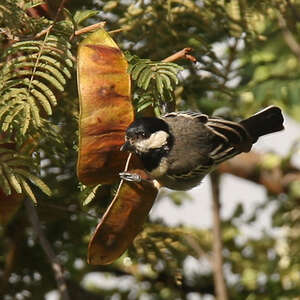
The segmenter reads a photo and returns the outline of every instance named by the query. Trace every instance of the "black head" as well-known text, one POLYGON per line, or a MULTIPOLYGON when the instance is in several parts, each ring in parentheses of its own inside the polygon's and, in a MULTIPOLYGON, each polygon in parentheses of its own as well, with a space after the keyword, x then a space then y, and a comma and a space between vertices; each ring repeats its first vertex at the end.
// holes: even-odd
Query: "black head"
POLYGON ((169 128, 167 123, 161 119, 157 118, 146 117, 140 118, 131 123, 127 130, 126 129, 125 144, 121 148, 122 151, 127 151, 134 152, 138 154, 141 152, 147 152, 151 149, 156 149, 167 146, 169 137, 170 137, 169 128))
POLYGON ((162 130, 168 133, 169 133, 169 128, 166 122, 161 119, 157 118, 147 117, 143 117, 145 118, 140 118, 131 123, 126 131, 126 136, 129 137, 138 137, 142 136, 144 138, 148 138, 152 135, 151 134, 159 131, 162 130))

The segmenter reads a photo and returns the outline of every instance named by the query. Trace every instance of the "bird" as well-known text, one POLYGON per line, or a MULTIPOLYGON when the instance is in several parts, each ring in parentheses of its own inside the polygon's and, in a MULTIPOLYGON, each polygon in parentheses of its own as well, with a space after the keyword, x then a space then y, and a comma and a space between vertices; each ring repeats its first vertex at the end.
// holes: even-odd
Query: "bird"
MULTIPOLYGON (((205 114, 198 112, 181 111, 168 113, 159 117, 146 117, 138 118, 130 124, 125 133, 125 141, 120 150, 134 153, 139 157, 144 168, 151 178, 157 181, 160 186, 175 190, 188 190, 200 184, 203 178, 212 171, 221 163, 243 152, 249 152, 253 144, 262 136, 285 129, 283 125, 284 120, 280 107, 270 106, 240 122, 236 122, 216 117, 209 117, 205 114)), ((125 180, 132 181, 141 181, 140 176, 129 172, 121 172, 120 177, 125 180)))

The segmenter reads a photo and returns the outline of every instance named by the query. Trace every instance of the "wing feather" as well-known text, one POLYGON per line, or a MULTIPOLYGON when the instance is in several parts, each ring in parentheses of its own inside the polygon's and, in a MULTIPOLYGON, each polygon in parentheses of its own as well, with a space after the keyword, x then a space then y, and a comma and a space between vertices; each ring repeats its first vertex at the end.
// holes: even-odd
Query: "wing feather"
POLYGON ((179 111, 181 112, 172 112, 162 116, 167 118, 184 117, 188 119, 196 119, 203 124, 205 129, 209 132, 212 138, 207 140, 208 143, 213 143, 213 148, 207 155, 210 160, 206 161, 206 165, 200 165, 193 169, 180 174, 171 174, 172 177, 177 180, 187 181, 193 178, 202 178, 219 164, 228 159, 242 152, 251 148, 252 144, 250 136, 245 127, 239 123, 231 121, 215 118, 210 118, 206 115, 199 112, 179 111))

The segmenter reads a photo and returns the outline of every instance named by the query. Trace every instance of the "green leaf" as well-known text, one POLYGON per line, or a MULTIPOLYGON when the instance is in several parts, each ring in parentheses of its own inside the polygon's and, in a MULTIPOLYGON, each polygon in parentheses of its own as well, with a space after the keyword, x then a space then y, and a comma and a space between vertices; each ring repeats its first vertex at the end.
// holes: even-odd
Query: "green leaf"
POLYGON ((118 5, 118 1, 111 0, 107 2, 103 7, 103 11, 106 12, 111 10, 117 7, 118 5))
POLYGON ((164 74, 170 78, 170 81, 171 79, 174 83, 175 84, 177 85, 179 81, 176 73, 173 72, 169 70, 165 69, 160 69, 159 72, 160 73, 164 74))
POLYGON ((130 71, 133 80, 138 80, 136 79, 140 76, 140 72, 141 73, 143 69, 148 68, 150 67, 146 64, 142 63, 137 63, 139 64, 134 65, 130 71))
POLYGON ((100 186, 101 188, 101 184, 97 184, 99 185, 96 185, 84 200, 83 202, 83 206, 86 206, 87 205, 95 198, 96 192, 97 191, 100 186))
POLYGON ((32 0, 29 2, 24 3, 23 9, 26 11, 28 9, 33 8, 40 5, 44 4, 46 2, 37 0, 36 1, 32 0))
POLYGON ((39 110, 35 103, 34 98, 30 96, 28 98, 28 103, 30 106, 30 108, 31 114, 33 118, 33 122, 35 126, 39 127, 41 125, 41 121, 39 113, 39 110))
POLYGON ((156 87, 160 95, 163 95, 163 83, 160 75, 158 74, 157 73, 155 77, 156 83, 156 87))
POLYGON ((159 73, 159 75, 161 78, 162 84, 163 82, 164 88, 165 88, 172 91, 173 90, 173 86, 172 86, 170 78, 165 74, 161 73, 159 73))
POLYGON ((137 85, 145 90, 147 90, 150 82, 153 77, 153 73, 151 69, 152 68, 145 68, 141 73, 137 81, 137 85))
POLYGON ((0 119, 8 112, 16 105, 22 104, 22 101, 20 99, 16 98, 12 99, 9 103, 2 103, 2 107, 0 106, 1 107, 0 110, 0 119))
POLYGON ((4 132, 8 130, 9 126, 14 118, 24 109, 24 103, 23 103, 14 107, 13 110, 12 109, 8 115, 7 113, 7 115, 3 121, 2 125, 2 129, 4 132))
POLYGON ((37 202, 37 200, 32 190, 28 184, 25 180, 21 179, 21 182, 22 188, 26 195, 36 204, 37 202))
MULTIPOLYGON (((62 83, 60 83, 51 73, 51 75, 41 71, 37 71, 33 74, 35 78, 36 77, 39 77, 47 81, 53 85, 58 91, 62 92, 64 91, 64 87, 62 83)), ((20 71, 20 73, 19 75, 31 76, 32 75, 32 71, 20 71)))
POLYGON ((141 102, 140 100, 136 106, 136 111, 138 112, 142 111, 149 106, 150 106, 154 103, 153 102, 152 98, 148 99, 150 98, 144 98, 146 99, 142 99, 141 102))
POLYGON ((71 71, 73 67, 73 56, 70 50, 71 45, 67 38, 60 34, 57 36, 51 34, 42 37, 42 40, 25 40, 14 43, 6 50, 2 59, 5 63, 0 71, 0 78, 4 80, 0 91, 2 102, 0 108, 0 125, 3 130, 13 129, 19 131, 21 135, 25 135, 31 125, 36 128, 41 126, 41 110, 45 111, 47 115, 52 115, 52 106, 57 105, 56 95, 58 91, 63 92, 68 79, 71 77, 71 71))
POLYGON ((174 63, 161 62, 160 64, 159 62, 159 66, 160 70, 163 69, 169 70, 170 71, 176 74, 177 73, 180 71, 184 70, 184 68, 174 63))
POLYGON ((14 171, 16 173, 23 176, 24 178, 28 179, 35 185, 40 188, 42 192, 43 192, 50 197, 52 194, 51 190, 49 188, 40 178, 28 172, 23 169, 17 168, 15 168, 14 171))
POLYGON ((19 182, 19 181, 13 172, 11 168, 10 168, 5 164, 3 164, 3 169, 6 176, 10 184, 14 189, 17 193, 21 194, 22 192, 22 188, 19 182))
MULTIPOLYGON (((48 87, 43 83, 37 80, 33 80, 32 82, 31 80, 31 85, 34 86, 35 86, 41 90, 41 91, 48 99, 53 106, 57 105, 57 101, 55 96, 51 89, 48 87)), ((24 84, 29 85, 29 80, 24 80, 24 84)))
POLYGON ((31 89, 30 92, 34 97, 35 95, 36 100, 41 104, 45 111, 48 115, 52 115, 52 109, 47 98, 44 94, 39 91, 35 89, 31 89))
POLYGON ((85 21, 86 20, 100 13, 100 11, 94 10, 84 10, 82 11, 76 11, 74 17, 73 17, 76 24, 78 25, 85 21))
MULTIPOLYGON (((126 54, 129 64, 128 72, 132 75, 132 79, 136 82, 137 86, 142 89, 147 91, 149 90, 153 95, 152 99, 160 99, 160 101, 156 101, 156 103, 153 103, 155 110, 161 110, 156 106, 163 101, 172 101, 175 95, 169 91, 173 91, 175 85, 179 83, 177 76, 178 72, 183 69, 183 68, 173 63, 158 62, 154 62, 148 59, 140 59, 136 56, 131 56, 130 54, 126 54), (154 84, 150 84, 152 79, 154 79, 154 84)), ((139 105, 136 109, 137 112, 150 105, 150 103, 145 102, 137 104, 139 105)))

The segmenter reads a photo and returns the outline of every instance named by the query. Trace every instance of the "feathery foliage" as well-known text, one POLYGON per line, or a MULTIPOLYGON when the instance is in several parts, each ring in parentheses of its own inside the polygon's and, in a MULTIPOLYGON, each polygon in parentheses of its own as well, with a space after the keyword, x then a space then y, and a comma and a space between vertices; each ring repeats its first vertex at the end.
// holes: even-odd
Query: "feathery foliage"
POLYGON ((37 127, 41 126, 41 121, 42 115, 52 115, 52 107, 56 106, 57 100, 55 93, 64 91, 66 80, 71 78, 71 72, 73 65, 69 42, 65 39, 49 35, 45 40, 37 41, 27 41, 17 42, 8 48, 2 59, 5 63, 0 75, 2 81, 1 92, 0 122, 2 125, 2 131, 18 128, 23 136, 30 126, 37 127))
POLYGON ((81 190, 83 195, 82 205, 84 206, 88 205, 95 199, 97 190, 101 187, 101 184, 98 184, 98 185, 90 187, 81 185, 81 190))
MULTIPOLYGON (((42 2, 38 1, 13 1, 7 0, 1 2, 0 8, 1 22, 1 47, 5 49, 0 58, 0 129, 2 133, 2 144, 8 141, 16 144, 15 148, 20 149, 21 145, 29 141, 36 140, 32 144, 39 148, 44 140, 44 136, 51 131, 49 139, 56 140, 58 144, 61 144, 60 138, 52 139, 53 135, 58 135, 59 131, 55 128, 55 124, 49 126, 47 119, 53 115, 53 110, 58 102, 58 96, 64 92, 67 81, 71 79, 74 66, 74 58, 71 52, 71 44, 69 40, 73 30, 72 22, 65 20, 55 22, 44 18, 37 19, 29 16, 27 9, 33 9, 42 2), (40 146, 37 141, 40 140, 40 146)), ((48 195, 52 194, 50 190, 37 175, 39 172, 38 159, 30 154, 36 149, 32 149, 31 152, 25 153, 20 158, 17 153, 10 153, 10 159, 6 161, 7 155, 3 156, 1 164, 2 174, 1 187, 8 196, 12 189, 19 193, 26 193, 32 200, 37 201, 34 193, 27 182, 32 182, 48 195), (36 166, 35 170, 29 166, 36 166), (24 165, 19 162, 24 161, 24 165)), ((5 143, 1 151, 12 151, 5 148, 5 143)))
POLYGON ((24 193, 28 196, 36 203, 36 198, 32 190, 27 182, 30 181, 42 190, 46 194, 51 197, 51 192, 47 185, 37 176, 32 173, 32 160, 30 156, 23 155, 13 150, 2 148, 0 148, 0 180, 2 189, 6 195, 11 195, 13 191, 20 194, 24 193), (31 172, 29 171, 31 168, 31 172))
POLYGON ((131 255, 141 259, 144 263, 149 263, 154 269, 160 261, 165 263, 165 268, 170 269, 174 271, 182 268, 182 264, 187 253, 188 254, 198 258, 199 254, 194 248, 192 243, 197 244, 197 238, 189 231, 183 228, 171 228, 160 225, 148 224, 143 231, 135 240, 133 244, 133 248, 131 250, 131 255), (174 257, 178 258, 175 261, 174 257))
POLYGON ((58 92, 63 92, 67 79, 71 79, 71 73, 73 65, 72 56, 70 49, 71 46, 66 37, 51 35, 46 35, 43 40, 36 40, 20 41, 12 44, 12 46, 7 48, 1 59, 4 65, 0 72, 1 84, 0 88, 1 92, 0 122, 2 125, 1 129, 5 132, 9 129, 19 129, 21 134, 24 135, 30 126, 37 127, 41 126, 41 121, 42 115, 51 115, 53 106, 57 105, 57 97, 54 95, 58 92))
POLYGON ((128 71, 131 75, 136 87, 134 96, 136 112, 139 112, 145 109, 149 106, 153 106, 155 111, 160 114, 163 107, 164 107, 170 102, 175 102, 174 93, 175 86, 179 83, 178 76, 178 72, 183 70, 183 68, 175 63, 161 62, 155 62, 148 59, 141 59, 135 55, 130 55, 128 52, 126 56, 129 63, 128 71))

